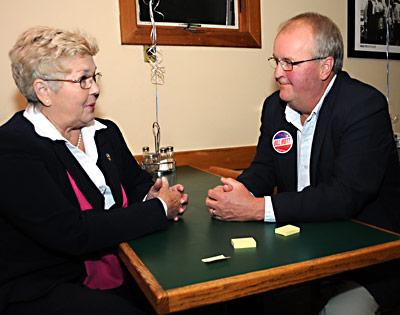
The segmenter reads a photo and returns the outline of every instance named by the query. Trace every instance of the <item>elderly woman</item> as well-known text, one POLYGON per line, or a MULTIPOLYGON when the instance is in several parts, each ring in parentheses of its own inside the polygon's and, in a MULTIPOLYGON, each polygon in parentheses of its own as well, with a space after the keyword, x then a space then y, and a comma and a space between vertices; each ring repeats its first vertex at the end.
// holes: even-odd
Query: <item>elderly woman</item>
POLYGON ((0 127, 0 176, 1 180, 0 227, 0 314, 9 314, 141 314, 128 296, 130 286, 124 285, 124 269, 115 253, 118 244, 167 227, 168 219, 176 220, 185 210, 187 196, 182 185, 169 186, 168 181, 158 179, 154 184, 151 176, 140 168, 128 148, 118 128, 112 121, 95 118, 95 109, 100 90, 97 81, 101 76, 97 71, 93 57, 99 50, 94 40, 80 33, 45 27, 36 27, 28 30, 21 35, 9 54, 12 64, 13 77, 20 91, 27 98, 28 106, 24 111, 16 113, 7 123, 0 127))

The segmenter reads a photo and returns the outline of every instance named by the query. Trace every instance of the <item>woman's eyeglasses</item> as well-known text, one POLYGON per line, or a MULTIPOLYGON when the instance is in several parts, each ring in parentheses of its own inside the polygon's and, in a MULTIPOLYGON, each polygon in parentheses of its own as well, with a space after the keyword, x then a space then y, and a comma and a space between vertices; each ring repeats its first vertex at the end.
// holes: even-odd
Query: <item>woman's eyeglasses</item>
POLYGON ((79 83, 81 88, 84 89, 90 89, 94 81, 96 84, 97 82, 101 77, 103 75, 99 72, 100 73, 96 73, 92 76, 83 76, 79 79, 75 80, 69 79, 42 79, 45 81, 57 81, 62 82, 79 83))

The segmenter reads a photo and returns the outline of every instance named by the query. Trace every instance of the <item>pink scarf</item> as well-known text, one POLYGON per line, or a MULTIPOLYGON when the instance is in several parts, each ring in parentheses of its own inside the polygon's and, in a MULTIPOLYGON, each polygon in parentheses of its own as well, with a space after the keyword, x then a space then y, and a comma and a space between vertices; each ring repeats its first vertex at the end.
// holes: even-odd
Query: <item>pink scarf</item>
MULTIPOLYGON (((91 289, 112 289, 120 286, 123 282, 123 272, 119 260, 115 254, 107 254, 96 260, 85 260, 85 267, 87 275, 84 281, 84 284, 91 289)), ((78 200, 80 205, 81 211, 91 210, 93 208, 76 184, 76 183, 67 170, 67 175, 78 200)), ((122 208, 126 208, 128 204, 126 193, 121 183, 123 202, 122 208)))

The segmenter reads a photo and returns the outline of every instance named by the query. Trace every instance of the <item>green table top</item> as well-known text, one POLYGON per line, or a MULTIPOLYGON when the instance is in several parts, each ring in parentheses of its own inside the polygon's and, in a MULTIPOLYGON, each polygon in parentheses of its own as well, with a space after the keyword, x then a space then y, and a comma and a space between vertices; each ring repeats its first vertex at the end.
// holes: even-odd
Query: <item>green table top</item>
POLYGON ((277 225, 263 222, 223 222, 211 218, 205 205, 207 190, 219 184, 219 177, 187 167, 179 167, 176 174, 176 182, 184 184, 186 192, 190 195, 188 208, 181 221, 177 222, 172 222, 168 230, 155 233, 130 242, 130 245, 157 280, 164 290, 175 288, 198 283, 300 262, 392 241, 399 240, 399 236, 381 231, 367 226, 350 221, 343 221, 323 223, 293 223, 301 228, 301 233, 286 237, 274 234, 274 230, 277 225), (240 237, 254 237, 257 242, 257 248, 249 249, 233 249, 229 240, 240 237), (209 263, 203 263, 200 259, 223 254, 232 258, 226 260, 209 263))

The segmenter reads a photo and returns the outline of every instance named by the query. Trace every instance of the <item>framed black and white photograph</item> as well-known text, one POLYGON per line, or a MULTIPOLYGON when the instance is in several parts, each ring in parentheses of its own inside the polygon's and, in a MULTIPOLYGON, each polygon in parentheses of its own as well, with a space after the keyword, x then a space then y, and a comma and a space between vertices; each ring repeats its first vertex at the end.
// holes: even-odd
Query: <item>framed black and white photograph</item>
POLYGON ((386 59, 388 54, 390 59, 400 59, 400 0, 348 0, 348 57, 371 58, 377 58, 386 59))

